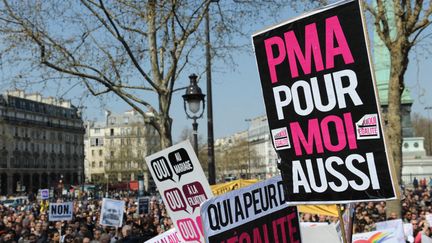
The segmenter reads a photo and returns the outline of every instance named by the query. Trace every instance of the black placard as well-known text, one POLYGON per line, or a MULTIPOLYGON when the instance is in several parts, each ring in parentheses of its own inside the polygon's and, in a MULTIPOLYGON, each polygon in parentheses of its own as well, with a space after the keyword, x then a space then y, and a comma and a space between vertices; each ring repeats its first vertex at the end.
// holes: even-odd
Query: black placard
POLYGON ((359 2, 351 0, 345 1, 255 34, 253 40, 273 146, 280 157, 280 167, 287 201, 295 203, 336 203, 379 200, 395 198, 395 193, 389 168, 389 164, 372 72, 368 52, 359 2))

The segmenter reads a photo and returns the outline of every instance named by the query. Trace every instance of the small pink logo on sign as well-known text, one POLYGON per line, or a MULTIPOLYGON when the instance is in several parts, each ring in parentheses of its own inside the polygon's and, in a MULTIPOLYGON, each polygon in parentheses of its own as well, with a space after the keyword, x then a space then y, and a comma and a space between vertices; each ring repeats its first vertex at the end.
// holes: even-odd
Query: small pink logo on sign
POLYGON ((165 191, 164 194, 166 201, 166 202, 171 210, 174 212, 183 210, 187 212, 186 209, 187 206, 181 192, 178 188, 174 188, 165 191))
POLYGON ((177 223, 178 228, 183 239, 187 241, 187 242, 191 242, 196 241, 200 242, 200 235, 196 226, 193 220, 189 218, 185 218, 187 219, 178 220, 177 223))
POLYGON ((362 117, 357 123, 356 121, 356 135, 357 139, 361 140, 372 139, 376 139, 380 138, 378 115, 376 114, 367 114, 362 117))
POLYGON ((270 132, 272 132, 273 143, 276 150, 281 150, 291 148, 290 140, 289 140, 287 128, 285 127, 282 128, 274 129, 270 132))
POLYGON ((192 212, 197 208, 199 207, 201 203, 205 201, 207 198, 206 194, 202 185, 197 181, 187 184, 182 187, 182 190, 190 207, 192 207, 192 212))

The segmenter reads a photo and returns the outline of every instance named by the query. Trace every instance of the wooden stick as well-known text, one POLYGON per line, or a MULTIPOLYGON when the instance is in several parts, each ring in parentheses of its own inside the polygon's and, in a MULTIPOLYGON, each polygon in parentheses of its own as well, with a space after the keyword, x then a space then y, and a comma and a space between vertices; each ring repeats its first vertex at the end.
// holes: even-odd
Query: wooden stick
POLYGON ((340 222, 340 227, 342 235, 343 241, 343 243, 347 243, 347 241, 345 229, 345 224, 344 222, 340 204, 337 204, 337 208, 340 222))

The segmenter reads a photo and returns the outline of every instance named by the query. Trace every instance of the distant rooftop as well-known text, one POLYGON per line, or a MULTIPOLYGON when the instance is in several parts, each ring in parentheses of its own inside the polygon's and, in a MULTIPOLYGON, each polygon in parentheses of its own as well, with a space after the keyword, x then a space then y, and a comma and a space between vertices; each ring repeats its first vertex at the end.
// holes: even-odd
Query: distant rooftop
POLYGON ((26 94, 24 90, 15 89, 17 90, 6 91, 6 95, 34 101, 42 103, 61 107, 66 108, 71 108, 72 106, 70 100, 58 99, 57 99, 53 97, 44 97, 39 93, 32 93, 26 94))

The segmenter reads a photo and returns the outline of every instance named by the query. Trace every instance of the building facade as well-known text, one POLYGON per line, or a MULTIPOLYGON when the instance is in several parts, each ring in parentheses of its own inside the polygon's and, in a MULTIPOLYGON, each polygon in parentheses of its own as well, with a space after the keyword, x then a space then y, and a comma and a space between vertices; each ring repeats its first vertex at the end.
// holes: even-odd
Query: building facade
POLYGON ((156 131, 140 114, 135 111, 128 111, 121 114, 113 114, 107 111, 104 123, 86 122, 85 153, 86 181, 101 184, 115 184, 119 182, 127 182, 137 180, 138 175, 143 175, 145 188, 147 190, 151 189, 152 182, 144 158, 148 155, 152 154, 160 150, 160 141, 156 131))
POLYGON ((1 183, 0 194, 4 195, 19 192, 35 192, 40 188, 57 188, 69 185, 76 185, 82 182, 83 176, 84 148, 83 144, 84 128, 80 113, 69 101, 61 100, 50 97, 45 98, 38 94, 27 94, 23 91, 18 90, 7 92, 0 96, 0 172, 1 183))
MULTIPOLYGON (((277 168, 277 155, 273 148, 272 142, 270 138, 268 123, 265 115, 250 119, 248 119, 249 125, 246 131, 239 132, 227 137, 217 139, 215 142, 215 152, 218 153, 217 156, 220 160, 229 160, 233 159, 236 161, 217 161, 218 171, 222 171, 224 176, 240 178, 242 177, 246 178, 267 179, 279 174, 279 170, 277 168), (233 151, 236 156, 224 156, 222 155, 228 153, 235 148, 237 151, 233 151), (246 142, 246 146, 240 145, 242 142, 246 142), (243 149, 239 149, 238 145, 242 146, 243 149)), ((224 178, 217 178, 222 182, 224 178)))

